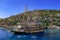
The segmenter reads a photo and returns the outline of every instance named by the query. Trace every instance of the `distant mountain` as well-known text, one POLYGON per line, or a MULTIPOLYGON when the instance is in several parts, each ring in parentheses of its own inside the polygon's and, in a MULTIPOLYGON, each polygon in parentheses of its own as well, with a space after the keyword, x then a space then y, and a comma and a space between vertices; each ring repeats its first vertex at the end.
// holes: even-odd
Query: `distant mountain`
POLYGON ((59 19, 60 21, 60 15, 59 17, 60 13, 60 10, 33 10, 35 11, 30 11, 22 13, 15 15, 13 15, 9 17, 4 19, 0 19, 0 25, 4 25, 13 26, 17 25, 17 23, 28 22, 39 22, 43 24, 43 25, 47 25, 47 26, 51 24, 49 23, 53 23, 55 25, 59 25, 60 23, 59 19))

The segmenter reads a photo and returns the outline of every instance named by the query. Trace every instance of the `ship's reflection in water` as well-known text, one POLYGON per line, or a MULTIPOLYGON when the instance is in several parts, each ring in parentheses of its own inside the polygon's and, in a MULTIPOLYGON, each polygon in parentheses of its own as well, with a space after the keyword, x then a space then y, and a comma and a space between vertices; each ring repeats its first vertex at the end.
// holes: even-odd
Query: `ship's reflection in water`
POLYGON ((34 34, 24 35, 26 34, 22 35, 24 34, 20 35, 18 35, 14 34, 11 38, 10 36, 10 40, 39 40, 43 38, 44 36, 44 34, 40 34, 42 33, 38 34, 34 34))
POLYGON ((56 29, 50 29, 49 31, 49 29, 45 31, 45 33, 32 34, 26 35, 27 34, 22 35, 24 34, 19 35, 11 33, 10 31, 4 30, 0 30, 0 40, 60 40, 60 30, 56 29))

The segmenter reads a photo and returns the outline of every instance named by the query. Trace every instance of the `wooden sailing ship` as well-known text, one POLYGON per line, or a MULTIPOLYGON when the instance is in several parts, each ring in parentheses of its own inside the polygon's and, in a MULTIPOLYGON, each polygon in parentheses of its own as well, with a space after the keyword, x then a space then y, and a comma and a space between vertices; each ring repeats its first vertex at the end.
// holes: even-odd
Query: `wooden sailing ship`
MULTIPOLYGON (((14 33, 19 33, 22 34, 22 33, 25 33, 25 34, 30 34, 30 33, 39 33, 39 32, 44 32, 45 31, 41 24, 37 24, 37 23, 30 23, 29 26, 28 25, 23 25, 24 23, 23 24, 22 23, 17 26, 11 29, 13 33, 14 32, 14 33)), ((26 24, 26 23, 25 24, 26 24)))
MULTIPOLYGON (((16 33, 20 33, 20 34, 24 33, 28 34, 31 33, 35 33, 44 32, 44 30, 45 32, 44 27, 41 26, 43 26, 41 22, 40 24, 37 19, 38 19, 38 16, 37 11, 33 14, 36 16, 32 18, 32 16, 28 16, 26 21, 24 17, 21 23, 18 23, 18 26, 14 27, 12 27, 11 31, 12 29, 12 32, 16 33), (33 21, 32 22, 32 20, 33 20, 33 21)), ((27 15, 25 14, 27 11, 27 6, 26 6, 24 14, 25 17, 27 15)))

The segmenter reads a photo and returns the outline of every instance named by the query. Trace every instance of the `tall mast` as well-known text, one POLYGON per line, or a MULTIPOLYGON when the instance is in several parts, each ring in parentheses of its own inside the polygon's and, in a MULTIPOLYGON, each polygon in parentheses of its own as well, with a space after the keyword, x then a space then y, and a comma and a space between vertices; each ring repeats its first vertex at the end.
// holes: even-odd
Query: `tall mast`
MULTIPOLYGON (((25 5, 24 12, 24 16, 27 16, 26 12, 27 13, 28 12, 28 8, 26 3, 25 5)), ((26 17, 22 18, 25 19, 25 18, 26 17)))
POLYGON ((28 12, 28 8, 26 3, 25 8, 25 10, 23 11, 28 12))

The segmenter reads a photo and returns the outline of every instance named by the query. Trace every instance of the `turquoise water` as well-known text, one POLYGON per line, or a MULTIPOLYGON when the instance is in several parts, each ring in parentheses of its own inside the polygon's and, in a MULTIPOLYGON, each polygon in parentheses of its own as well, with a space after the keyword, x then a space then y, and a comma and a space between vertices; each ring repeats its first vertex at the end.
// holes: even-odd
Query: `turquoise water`
POLYGON ((0 40, 60 40, 60 29, 49 29, 51 30, 47 29, 44 34, 40 34, 42 33, 36 35, 32 34, 34 35, 18 35, 14 34, 9 31, 0 29, 0 40))

